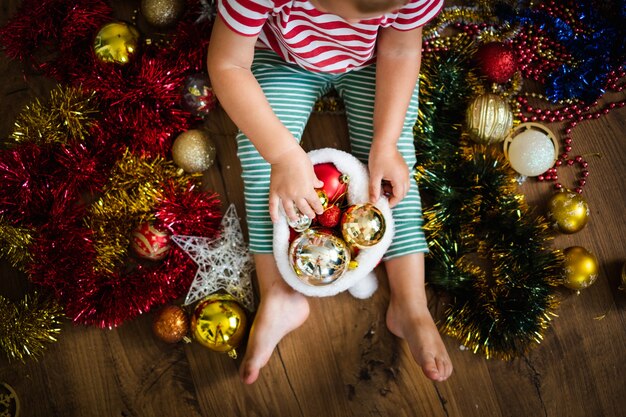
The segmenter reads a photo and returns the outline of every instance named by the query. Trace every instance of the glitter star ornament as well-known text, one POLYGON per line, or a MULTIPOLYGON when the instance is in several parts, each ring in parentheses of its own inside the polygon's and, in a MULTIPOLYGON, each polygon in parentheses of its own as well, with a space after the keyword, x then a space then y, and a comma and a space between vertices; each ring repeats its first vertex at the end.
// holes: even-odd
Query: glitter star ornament
POLYGON ((250 311, 254 311, 254 298, 251 280, 251 273, 254 268, 253 259, 244 241, 239 219, 234 205, 230 205, 223 217, 221 225, 221 234, 219 238, 213 239, 202 237, 177 235, 172 237, 173 241, 191 257, 198 264, 198 270, 186 297, 184 304, 189 305, 209 295, 221 290, 226 292, 238 300, 250 311))

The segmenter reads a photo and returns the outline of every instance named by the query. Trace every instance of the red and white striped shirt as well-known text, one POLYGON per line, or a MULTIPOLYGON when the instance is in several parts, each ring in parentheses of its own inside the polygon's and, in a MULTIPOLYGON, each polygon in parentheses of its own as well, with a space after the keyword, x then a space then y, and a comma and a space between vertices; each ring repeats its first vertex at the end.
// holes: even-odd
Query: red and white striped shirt
POLYGON ((413 0, 398 10, 381 16, 351 23, 335 15, 319 11, 307 0, 219 0, 218 11, 223 20, 234 32, 246 36, 258 36, 257 48, 271 49, 288 62, 293 63, 312 71, 339 73, 362 67, 374 61, 376 40, 379 28, 391 27, 398 30, 405 31, 422 26, 437 14, 443 5, 443 0, 413 0))

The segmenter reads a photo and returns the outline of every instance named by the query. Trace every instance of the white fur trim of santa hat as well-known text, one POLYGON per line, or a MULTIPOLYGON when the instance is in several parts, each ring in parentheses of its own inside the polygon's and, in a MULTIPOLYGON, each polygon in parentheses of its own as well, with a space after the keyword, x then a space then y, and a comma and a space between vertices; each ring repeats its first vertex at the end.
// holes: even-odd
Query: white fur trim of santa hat
MULTIPOLYGON (((378 285, 376 277, 373 271, 390 245, 394 234, 394 225, 391 211, 386 197, 381 197, 374 205, 382 212, 386 225, 386 229, 382 238, 377 244, 360 250, 355 259, 359 265, 354 269, 350 269, 335 281, 327 285, 317 286, 310 285, 300 280, 293 269, 289 260, 289 227, 284 214, 274 225, 273 248, 278 268, 284 280, 294 289, 305 295, 319 297, 332 296, 347 290, 356 298, 369 298, 376 290, 378 285)), ((333 163, 340 172, 349 176, 347 199, 349 204, 360 204, 369 202, 369 178, 367 167, 351 154, 333 148, 323 148, 308 152, 310 159, 314 165, 324 163, 333 163)))

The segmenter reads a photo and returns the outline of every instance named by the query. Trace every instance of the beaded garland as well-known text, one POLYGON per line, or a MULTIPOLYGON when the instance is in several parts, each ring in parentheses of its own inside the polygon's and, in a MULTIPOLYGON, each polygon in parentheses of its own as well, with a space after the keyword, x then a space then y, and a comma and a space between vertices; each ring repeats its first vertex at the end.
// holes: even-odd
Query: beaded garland
MULTIPOLYGON (((596 42, 593 33, 604 29, 587 25, 589 5, 570 1, 562 2, 549 1, 538 4, 516 17, 516 24, 494 20, 492 10, 476 7, 451 7, 442 12, 429 30, 425 32, 424 53, 435 53, 457 47, 472 38, 484 42, 498 40, 506 43, 513 49, 518 61, 519 76, 506 84, 493 85, 492 89, 510 98, 515 117, 515 124, 530 122, 542 122, 546 123, 567 122, 563 130, 563 150, 553 167, 537 177, 538 182, 554 181, 554 188, 558 190, 564 188, 558 177, 558 168, 576 166, 581 170, 573 188, 575 192, 582 193, 589 174, 589 164, 582 154, 571 156, 573 145, 572 131, 583 121, 597 119, 626 104, 626 99, 600 105, 597 99, 590 103, 578 98, 555 98, 546 94, 521 92, 521 78, 534 81, 543 85, 549 84, 563 68, 584 65, 595 68, 600 67, 599 61, 607 61, 606 52, 599 56, 589 55, 582 58, 580 52, 566 46, 579 45, 597 47, 582 44, 586 40, 590 43, 596 42), (546 109, 535 105, 530 100, 556 104, 558 108, 546 109), (452 36, 440 37, 445 28, 453 28, 460 33, 452 36), (554 23, 556 27, 550 27, 550 23, 554 23)), ((626 75, 626 68, 622 63, 603 74, 597 74, 595 81, 605 75, 605 85, 599 90, 601 94, 607 91, 622 93, 625 84, 620 82, 626 75)), ((589 83, 587 79, 580 79, 579 84, 589 83)), ((513 13, 509 11, 508 18, 513 13)))

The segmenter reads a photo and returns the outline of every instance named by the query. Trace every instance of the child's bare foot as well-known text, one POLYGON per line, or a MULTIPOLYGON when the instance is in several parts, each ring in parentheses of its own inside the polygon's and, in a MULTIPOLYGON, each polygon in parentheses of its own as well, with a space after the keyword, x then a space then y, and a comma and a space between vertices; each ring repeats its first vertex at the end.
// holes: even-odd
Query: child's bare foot
POLYGON ((406 340, 416 362, 421 366, 424 373, 429 379, 436 381, 445 381, 451 374, 453 369, 452 364, 439 332, 426 305, 408 308, 399 305, 392 298, 387 311, 386 321, 389 330, 395 335, 406 340))
POLYGON ((309 313, 309 304, 304 296, 288 287, 280 277, 263 293, 261 301, 252 326, 245 355, 240 367, 240 376, 243 382, 247 384, 254 383, 257 379, 261 368, 265 366, 276 346, 284 336, 304 323, 309 313))

